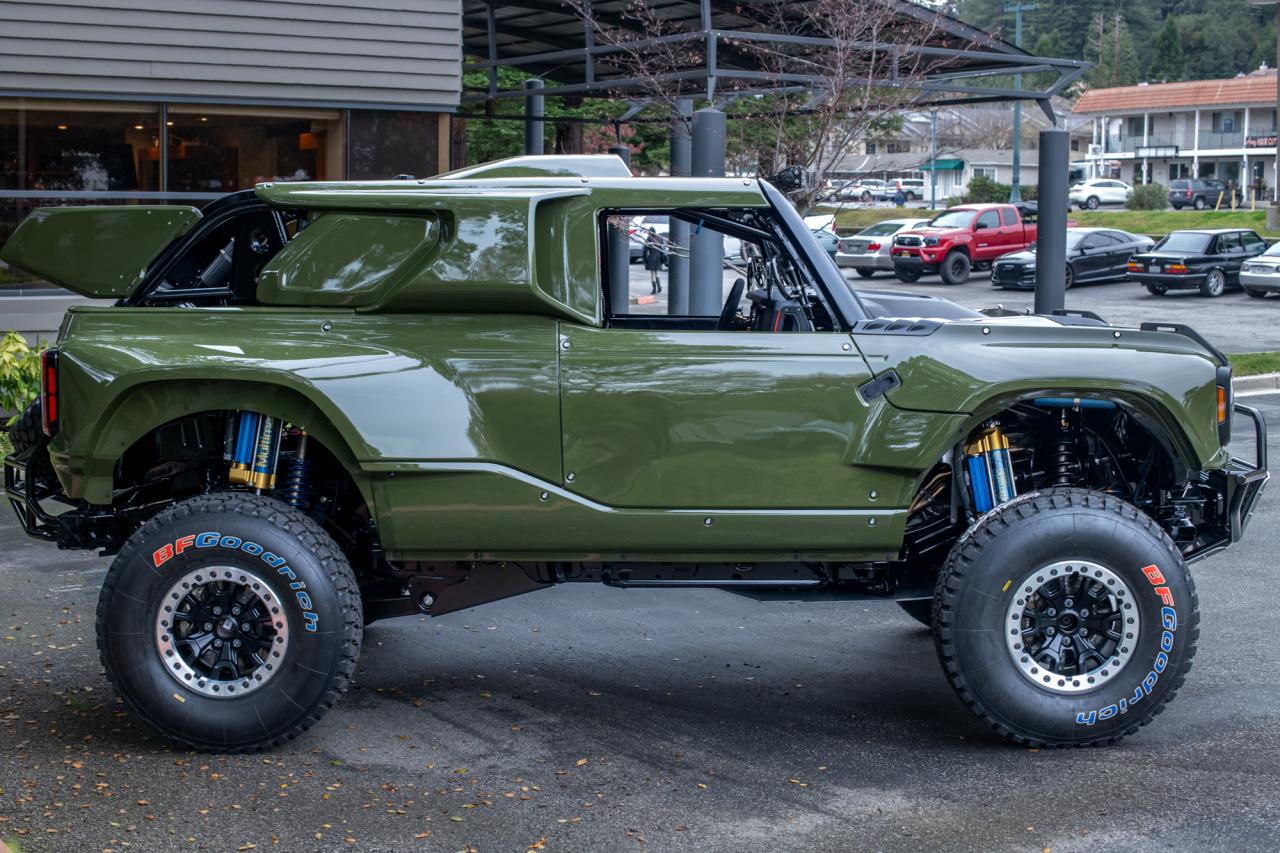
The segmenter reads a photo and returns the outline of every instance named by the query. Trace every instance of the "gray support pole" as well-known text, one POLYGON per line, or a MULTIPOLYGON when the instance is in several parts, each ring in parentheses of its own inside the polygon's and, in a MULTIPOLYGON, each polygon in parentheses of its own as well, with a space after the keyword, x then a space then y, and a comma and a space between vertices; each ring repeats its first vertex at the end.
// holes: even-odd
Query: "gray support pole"
MULTIPOLYGON (((690 224, 683 220, 671 218, 669 224, 669 238, 672 245, 668 257, 668 313, 672 315, 689 315, 689 270, 690 224)), ((682 98, 677 105, 677 113, 673 118, 670 143, 671 157, 670 175, 674 177, 688 177, 691 173, 691 138, 689 124, 693 114, 692 100, 682 98)))
MULTIPOLYGON (((701 229, 692 236, 690 262, 689 314, 701 316, 718 316, 724 301, 723 272, 723 234, 709 229, 701 229)), ((692 126, 691 174, 695 177, 723 177, 725 173, 726 133, 726 115, 712 106, 696 111, 692 126)))
POLYGON ((524 150, 526 155, 544 155, 544 123, 541 119, 544 115, 544 97, 538 93, 544 86, 543 80, 532 78, 524 81, 524 87, 528 93, 525 97, 525 114, 528 119, 525 123, 524 150))
POLYGON ((1038 225, 1036 259, 1036 278, 1034 302, 1035 313, 1046 315, 1065 307, 1066 239, 1068 200, 1069 133, 1060 129, 1046 129, 1039 134, 1038 203, 1038 225))
MULTIPOLYGON (((629 236, 625 230, 610 226, 608 234, 609 308, 611 314, 620 315, 629 313, 630 296, 630 251, 629 236)), ((630 163, 630 148, 620 145, 609 148, 609 153, 619 156, 629 167, 630 163)))
POLYGON ((931 138, 930 161, 930 186, 929 209, 938 209, 936 193, 937 181, 937 140, 937 107, 931 111, 931 138))

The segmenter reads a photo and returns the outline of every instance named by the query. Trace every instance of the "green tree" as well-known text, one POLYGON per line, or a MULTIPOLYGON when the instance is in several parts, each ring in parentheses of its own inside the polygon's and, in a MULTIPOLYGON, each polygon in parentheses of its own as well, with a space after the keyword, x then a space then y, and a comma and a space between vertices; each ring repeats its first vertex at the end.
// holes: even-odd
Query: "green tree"
POLYGON ((1152 82, 1175 82, 1183 79, 1186 71, 1186 59, 1179 30, 1174 17, 1170 16, 1166 18, 1156 38, 1147 78, 1152 82))
POLYGON ((1085 58, 1094 64, 1088 74, 1090 83, 1095 86, 1108 87, 1131 85, 1139 82, 1139 63, 1135 46, 1123 16, 1118 11, 1110 16, 1101 13, 1096 16, 1090 28, 1085 58))

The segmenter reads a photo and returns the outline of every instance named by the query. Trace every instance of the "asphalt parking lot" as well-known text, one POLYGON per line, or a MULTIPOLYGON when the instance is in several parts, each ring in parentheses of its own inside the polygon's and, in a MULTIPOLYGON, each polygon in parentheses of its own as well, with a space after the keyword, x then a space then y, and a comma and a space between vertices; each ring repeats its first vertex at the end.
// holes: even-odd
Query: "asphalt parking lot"
MULTIPOLYGON (((1152 295, 1135 283, 1118 281, 1109 283, 1084 284, 1067 291, 1065 300, 1067 309, 1092 311, 1114 325, 1135 327, 1144 321, 1173 322, 1190 325, 1224 352, 1260 352, 1280 349, 1280 297, 1252 298, 1237 290, 1229 290, 1219 298, 1203 298, 1195 291, 1176 291, 1162 297, 1152 295)), ((854 288, 892 290, 938 296, 978 310, 998 305, 1018 311, 1034 307, 1033 291, 997 289, 991 286, 988 272, 978 272, 964 285, 948 286, 936 275, 922 277, 917 283, 903 283, 890 273, 879 273, 871 279, 860 278, 851 270, 845 270, 846 278, 854 288)), ((665 290, 653 303, 635 304, 638 298, 650 298, 649 275, 638 263, 629 268, 633 312, 665 314, 667 271, 660 273, 665 290)), ((739 273, 726 269, 724 276, 725 293, 739 273)))
MULTIPOLYGON (((393 620, 370 627, 354 688, 319 726, 272 754, 222 757, 172 750, 131 717, 112 694, 98 664, 91 622, 106 561, 26 540, 6 511, 0 519, 0 838, 29 850, 293 850, 566 851, 917 850, 1072 851, 1276 849, 1280 844, 1280 715, 1276 701, 1280 659, 1273 652, 1276 533, 1280 504, 1269 495, 1240 545, 1195 567, 1203 620, 1196 663, 1181 694, 1149 728, 1109 749, 1037 752, 998 742, 956 701, 937 664, 929 634, 889 603, 763 604, 725 593, 566 586, 442 617, 393 620)), ((1280 396, 1248 398, 1265 409, 1273 436, 1280 436, 1280 396)))

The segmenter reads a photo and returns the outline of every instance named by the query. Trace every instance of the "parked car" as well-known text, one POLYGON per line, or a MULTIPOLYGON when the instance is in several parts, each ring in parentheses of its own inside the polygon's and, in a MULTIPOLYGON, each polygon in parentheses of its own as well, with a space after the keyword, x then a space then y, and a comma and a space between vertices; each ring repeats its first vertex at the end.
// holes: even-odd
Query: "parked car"
POLYGON ((897 179, 892 183, 895 190, 900 189, 908 201, 913 201, 924 197, 926 185, 923 179, 902 178, 904 179, 897 179))
POLYGON ((878 271, 893 272, 894 268, 891 252, 894 235, 904 230, 918 228, 928 224, 928 219, 893 219, 880 222, 863 229, 853 236, 840 238, 835 258, 839 267, 854 270, 863 278, 870 278, 878 271))
POLYGON ((1280 292, 1280 242, 1271 245, 1267 250, 1242 264, 1240 274, 1240 284, 1245 293, 1251 297, 1262 298, 1272 293, 1280 292))
POLYGON ((1148 252, 1135 255, 1127 264, 1127 278, 1144 285, 1152 295, 1164 295, 1169 290, 1198 288, 1202 296, 1213 297, 1221 295, 1226 289, 1240 284, 1240 273, 1243 262, 1264 252, 1267 246, 1260 236, 1248 229, 1207 229, 1171 232, 1148 252))
POLYGON ((819 214, 804 217, 805 224, 810 230, 820 247, 834 259, 837 253, 838 243, 838 238, 835 232, 835 216, 828 214, 819 214))
POLYGON ((1010 252, 1023 250, 1036 241, 1036 226, 1024 220, 1034 208, 1007 204, 963 205, 948 209, 933 219, 925 226, 904 231, 895 235, 892 253, 895 274, 902 282, 915 282, 924 274, 940 273, 944 282, 950 285, 962 284, 967 281, 972 270, 988 268, 995 259, 1010 252))
POLYGON ((1105 204, 1114 204, 1123 205, 1133 192, 1133 187, 1125 182, 1113 179, 1093 178, 1079 183, 1071 187, 1069 193, 1069 203, 1085 209, 1094 210, 1105 204))
POLYGON ((884 200, 892 197, 894 190, 887 182, 877 179, 860 179, 846 186, 839 191, 837 197, 842 200, 860 200, 866 202, 878 200, 884 200))
MULTIPOLYGON (((1067 259, 1065 286, 1069 288, 1076 284, 1121 280, 1125 279, 1129 257, 1152 249, 1154 241, 1150 238, 1114 229, 1098 228, 1068 228, 1066 240, 1067 259)), ((1009 289, 1033 289, 1036 281, 1036 253, 1034 245, 1025 250, 1002 256, 993 264, 992 283, 994 287, 1009 289)))
POLYGON ((1177 179, 1170 183, 1168 194, 1169 203, 1175 210, 1193 206, 1197 211, 1218 205, 1227 192, 1226 184, 1220 180, 1207 178, 1177 179))
MULTIPOLYGON (((1181 687, 1195 652, 1199 610, 1188 564, 1239 541, 1267 476, 1264 440, 1252 459, 1233 458, 1227 446, 1234 425, 1262 435, 1261 414, 1232 402, 1230 363, 1183 326, 1119 330, 1091 317, 941 316, 885 298, 860 300, 779 190, 762 179, 635 177, 618 157, 526 157, 472 167, 445 181, 262 184, 204 207, 43 207, 26 218, 0 250, 0 260, 106 304, 74 306, 41 361, 42 393, 13 429, 4 487, 23 530, 56 546, 114 555, 98 597, 96 634, 102 665, 126 707, 187 750, 241 752, 278 746, 322 719, 356 674, 365 626, 395 616, 438 616, 571 581, 634 588, 713 588, 770 601, 837 601, 854 620, 879 598, 930 624, 945 676, 980 720, 1023 746, 1106 746, 1152 722, 1181 687), (608 300, 613 259, 598 241, 599 217, 622 208, 723 225, 759 250, 714 312, 683 316, 633 314, 608 300)), ((722 276, 690 285, 719 297, 722 276)), ((500 649, 485 664, 497 674, 510 668, 500 649)), ((807 630, 800 613, 786 604, 795 634, 807 630)))

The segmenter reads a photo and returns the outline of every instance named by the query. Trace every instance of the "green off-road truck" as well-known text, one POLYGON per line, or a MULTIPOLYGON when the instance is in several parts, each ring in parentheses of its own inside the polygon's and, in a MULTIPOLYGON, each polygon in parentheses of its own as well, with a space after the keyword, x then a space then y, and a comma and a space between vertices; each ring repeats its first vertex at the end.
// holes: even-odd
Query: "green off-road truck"
POLYGON ((995 730, 1026 745, 1108 744, 1152 719, 1185 680, 1198 635, 1197 598, 1187 565, 1238 540, 1267 476, 1260 415, 1234 403, 1227 360, 1189 329, 1177 326, 1112 327, 1091 316, 988 317, 941 300, 853 290, 777 188, 764 180, 636 178, 614 157, 545 157, 504 161, 431 179, 359 183, 268 183, 197 209, 159 206, 39 209, 18 228, 0 257, 85 296, 116 299, 115 306, 73 308, 43 361, 43 395, 14 431, 15 453, 5 461, 7 494, 27 532, 59 545, 116 555, 101 591, 96 628, 104 668, 129 707, 169 737, 202 750, 250 750, 282 743, 322 717, 351 679, 366 623, 400 614, 441 614, 571 581, 626 587, 713 587, 765 601, 891 599, 932 629, 944 671, 963 701, 995 730), (638 313, 610 300, 612 271, 630 259, 609 232, 651 215, 682 221, 721 258, 713 234, 744 245, 735 271, 690 285, 726 295, 718 317, 638 313), (1234 424, 1256 432, 1256 460, 1233 459, 1226 447, 1234 424))

